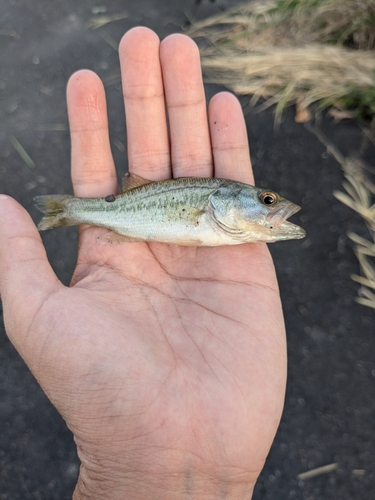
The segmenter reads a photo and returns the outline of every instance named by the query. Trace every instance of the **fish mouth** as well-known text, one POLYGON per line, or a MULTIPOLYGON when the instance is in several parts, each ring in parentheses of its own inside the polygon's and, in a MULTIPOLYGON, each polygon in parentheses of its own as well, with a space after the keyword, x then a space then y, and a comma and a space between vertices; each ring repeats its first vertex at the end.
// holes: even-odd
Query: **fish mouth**
POLYGON ((286 220, 299 211, 301 207, 290 202, 289 202, 284 205, 269 213, 267 219, 270 229, 276 230, 278 236, 284 236, 288 238, 299 239, 305 237, 306 233, 301 227, 290 222, 286 220))
POLYGON ((287 202, 273 211, 270 212, 267 218, 268 222, 272 223, 274 226, 278 227, 284 223, 290 217, 299 211, 300 207, 291 202, 287 202))
POLYGON ((287 221, 278 226, 278 231, 281 231, 281 234, 286 236, 291 239, 301 239, 305 237, 306 233, 304 229, 299 226, 287 221))

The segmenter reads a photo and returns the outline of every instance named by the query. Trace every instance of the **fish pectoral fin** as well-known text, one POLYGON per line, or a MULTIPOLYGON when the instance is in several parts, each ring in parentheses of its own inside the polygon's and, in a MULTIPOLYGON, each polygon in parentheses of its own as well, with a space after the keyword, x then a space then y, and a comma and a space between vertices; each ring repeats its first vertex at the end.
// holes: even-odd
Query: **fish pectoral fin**
POLYGON ((203 209, 204 210, 194 207, 188 206, 184 206, 182 210, 186 213, 185 217, 192 223, 196 226, 200 225, 200 220, 201 216, 205 214, 207 212, 203 209))
POLYGON ((122 180, 122 192, 138 187, 149 184, 155 182, 150 180, 149 180, 135 174, 129 173, 130 172, 126 173, 122 180))
POLYGON ((113 231, 110 231, 98 237, 97 238, 97 243, 102 244, 113 244, 130 243, 134 242, 145 241, 140 239, 134 238, 128 236, 122 235, 113 231))

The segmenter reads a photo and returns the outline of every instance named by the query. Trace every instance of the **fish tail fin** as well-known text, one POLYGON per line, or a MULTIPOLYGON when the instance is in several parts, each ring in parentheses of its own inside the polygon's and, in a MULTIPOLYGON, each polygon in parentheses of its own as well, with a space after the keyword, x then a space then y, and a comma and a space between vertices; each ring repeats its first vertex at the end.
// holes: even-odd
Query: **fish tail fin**
POLYGON ((38 230, 45 230, 74 225, 77 223, 69 215, 69 206, 74 197, 69 195, 45 195, 41 196, 38 196, 33 199, 36 206, 44 215, 44 216, 38 225, 38 230))

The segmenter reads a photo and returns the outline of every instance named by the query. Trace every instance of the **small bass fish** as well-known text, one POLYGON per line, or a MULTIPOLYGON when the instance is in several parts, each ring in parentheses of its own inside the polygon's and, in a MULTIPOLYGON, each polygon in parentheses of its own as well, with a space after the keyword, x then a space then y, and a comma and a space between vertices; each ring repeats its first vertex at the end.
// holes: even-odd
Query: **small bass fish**
POLYGON ((81 224, 88 224, 107 228, 115 233, 114 237, 107 236, 107 241, 156 241, 175 245, 194 246, 209 246, 232 245, 261 241, 269 243, 284 240, 304 238, 305 234, 303 228, 286 221, 290 216, 299 211, 300 207, 281 197, 274 192, 231 180, 212 178, 180 178, 156 182, 147 180, 133 174, 128 174, 123 181, 123 192, 117 196, 111 195, 104 198, 78 198, 67 195, 53 195, 39 196, 34 199, 36 206, 45 214, 38 227, 41 230, 81 224))

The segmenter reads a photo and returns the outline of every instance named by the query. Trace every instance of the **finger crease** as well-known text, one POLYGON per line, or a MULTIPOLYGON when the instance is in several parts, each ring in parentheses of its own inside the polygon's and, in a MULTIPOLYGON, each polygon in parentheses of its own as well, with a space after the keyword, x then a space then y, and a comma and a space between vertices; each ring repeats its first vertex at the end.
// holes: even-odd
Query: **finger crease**
POLYGON ((205 106, 205 100, 203 99, 198 99, 200 100, 186 101, 171 103, 167 103, 168 110, 169 109, 174 109, 189 108, 196 107, 205 106))

